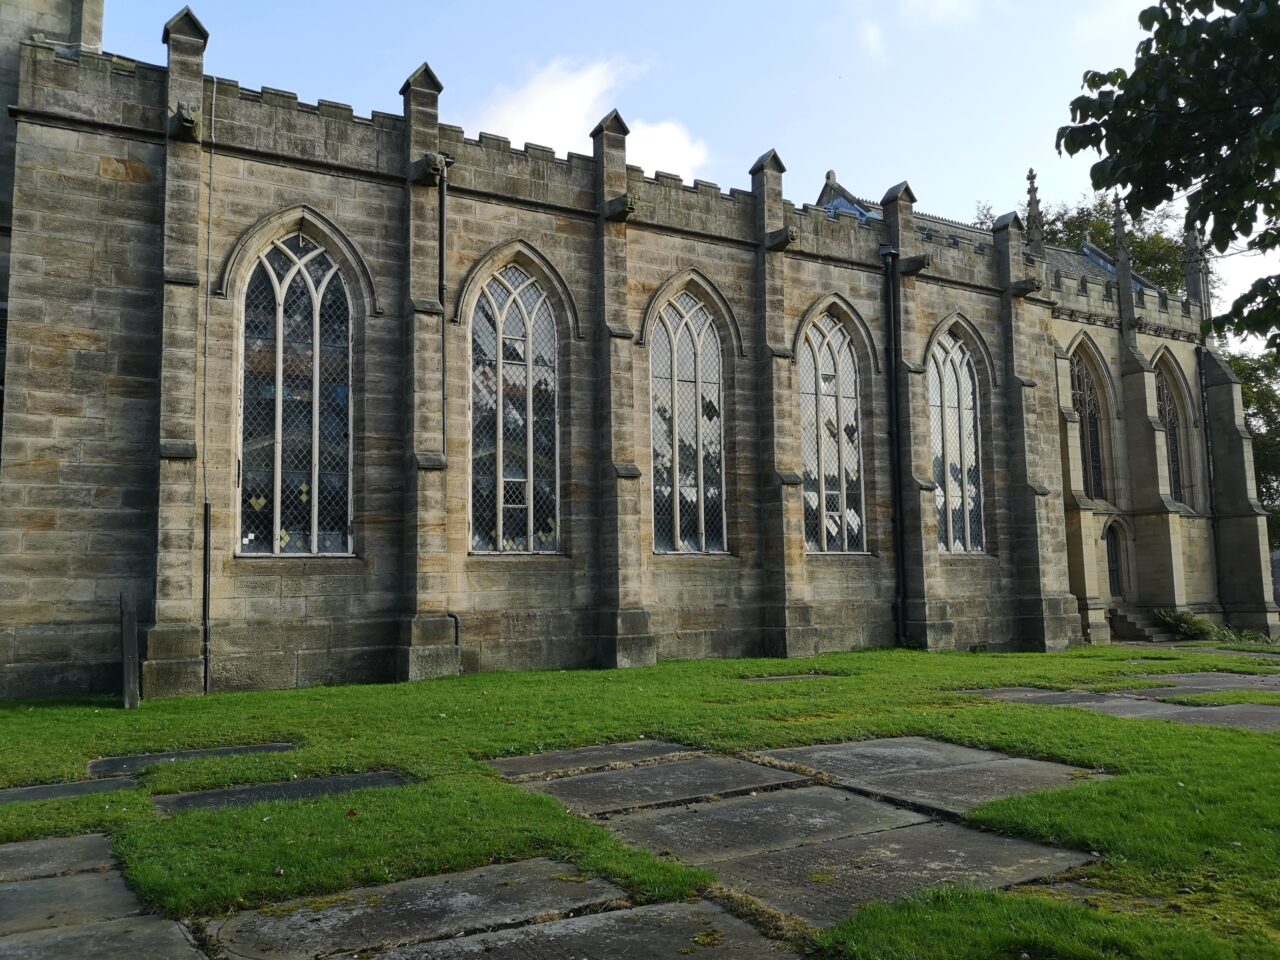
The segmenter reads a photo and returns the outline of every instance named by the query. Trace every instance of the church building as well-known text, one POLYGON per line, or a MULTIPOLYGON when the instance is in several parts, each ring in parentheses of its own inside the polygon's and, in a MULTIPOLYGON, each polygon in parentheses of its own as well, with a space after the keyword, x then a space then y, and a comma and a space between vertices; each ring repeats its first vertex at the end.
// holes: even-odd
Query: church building
POLYGON ((101 51, 103 0, 30 0, 2 5, 0 84, 9 106, 0 131, 0 697, 101 694, 121 688, 122 645, 138 622, 143 696, 403 680, 503 669, 620 668, 679 658, 794 657, 895 645, 942 651, 1048 651, 1160 635, 1155 610, 1182 610, 1273 636, 1280 630, 1238 381, 1202 333, 1207 288, 1198 252, 1190 250, 1186 299, 1176 299, 1132 271, 1120 218, 1114 240, 1070 250, 1046 245, 1033 181, 1027 222, 1011 212, 986 230, 922 213, 905 181, 874 202, 850 194, 831 172, 814 205, 784 200, 784 162, 770 149, 744 171, 745 189, 645 172, 627 162, 628 125, 613 111, 591 132, 591 156, 555 152, 442 123, 443 84, 425 63, 403 82, 400 112, 357 117, 349 106, 205 75, 208 32, 189 8, 162 26, 168 62, 155 66, 101 51))

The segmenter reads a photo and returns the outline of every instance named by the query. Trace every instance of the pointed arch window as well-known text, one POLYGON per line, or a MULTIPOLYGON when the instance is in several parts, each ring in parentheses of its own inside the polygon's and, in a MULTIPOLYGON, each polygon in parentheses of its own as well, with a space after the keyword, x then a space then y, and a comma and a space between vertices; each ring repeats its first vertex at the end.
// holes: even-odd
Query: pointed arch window
POLYGON ((984 548, 984 505, 981 471, 978 377, 970 350, 952 333, 946 333, 936 343, 927 365, 927 388, 930 411, 933 475, 940 547, 951 552, 981 552, 984 548))
POLYGON ((812 552, 861 552, 867 549, 864 526, 858 368, 849 332, 827 313, 808 326, 797 356, 801 410, 801 435, 806 549, 812 552))
POLYGON ((554 553, 559 549, 557 375, 557 332, 553 308, 540 284, 514 263, 498 271, 482 288, 472 315, 471 550, 484 553, 554 553))
POLYGON ((721 342, 707 307, 686 292, 665 304, 655 318, 650 348, 652 410, 654 550, 658 552, 709 553, 726 551, 721 376, 721 342))
POLYGON ((325 249, 300 232, 276 241, 260 255, 248 282, 244 303, 243 375, 241 385, 241 451, 239 467, 240 554, 345 554, 351 551, 351 399, 350 392, 351 306, 348 290, 339 269, 325 249))
POLYGON ((1159 420, 1166 432, 1166 452, 1171 495, 1173 500, 1180 503, 1184 502, 1184 489, 1183 484, 1181 418, 1173 389, 1164 370, 1157 368, 1156 377, 1157 411, 1159 420))
POLYGON ((1102 424, 1101 404, 1095 380, 1083 357, 1077 352, 1070 359, 1070 370, 1073 408, 1078 417, 1081 461, 1084 473, 1085 493, 1091 499, 1107 499, 1103 455, 1102 424))

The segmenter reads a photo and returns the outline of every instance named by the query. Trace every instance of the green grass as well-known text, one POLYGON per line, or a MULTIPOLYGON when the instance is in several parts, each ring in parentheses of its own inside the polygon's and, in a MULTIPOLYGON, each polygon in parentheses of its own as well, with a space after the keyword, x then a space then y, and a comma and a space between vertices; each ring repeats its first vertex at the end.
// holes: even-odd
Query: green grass
POLYGON ((1111 689, 1136 685, 1135 675, 1220 669, 1244 673, 1269 672, 1264 662, 1202 654, 1097 648, 1056 655, 932 655, 900 650, 834 655, 797 663, 758 660, 666 664, 634 671, 488 674, 414 684, 212 696, 196 700, 148 702, 136 713, 93 702, 1 704, 0 785, 82 778, 86 761, 97 756, 279 740, 301 743, 294 753, 212 759, 166 766, 143 775, 137 791, 0 808, 0 841, 106 829, 138 894, 173 915, 203 914, 506 860, 548 855, 615 880, 637 901, 677 900, 707 887, 713 877, 626 847, 595 823, 571 816, 557 803, 501 782, 480 759, 637 737, 663 738, 724 752, 883 736, 919 735, 1107 770, 1114 778, 987 805, 970 816, 977 826, 1099 854, 1085 878, 1100 891, 1095 909, 1036 893, 994 894, 956 889, 863 911, 812 946, 825 957, 943 958, 1280 957, 1280 736, 1109 717, 1075 710, 996 702, 959 693, 962 689, 1003 686, 1111 689), (186 813, 165 821, 152 811, 147 794, 392 768, 419 781, 413 786, 310 801, 186 813), (828 676, 792 684, 745 684, 741 676, 816 671, 828 676))

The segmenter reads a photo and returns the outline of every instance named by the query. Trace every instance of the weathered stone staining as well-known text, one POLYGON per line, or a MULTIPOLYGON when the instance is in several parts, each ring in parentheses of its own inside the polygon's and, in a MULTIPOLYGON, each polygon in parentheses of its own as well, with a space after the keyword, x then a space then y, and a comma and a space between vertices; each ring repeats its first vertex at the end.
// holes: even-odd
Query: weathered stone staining
POLYGON ((114 919, 141 913, 142 909, 119 873, 112 871, 80 873, 71 876, 36 879, 0 885, 0 938, 14 934, 99 920, 114 919))
POLYGON ((533 860, 349 891, 336 898, 292 901, 264 911, 247 911, 210 925, 225 957, 243 960, 304 960, 323 955, 365 955, 405 945, 521 925, 543 919, 599 910, 626 900, 625 892, 611 883, 578 874, 571 866, 542 859, 533 860))
POLYGON ((1011 213, 984 230, 920 212, 906 182, 867 202, 828 177, 815 206, 785 201, 782 158, 769 149, 749 168, 749 190, 649 175, 627 162, 628 126, 614 110, 592 132, 592 155, 567 155, 441 123, 443 83, 425 63, 405 80, 399 113, 356 117, 349 106, 206 76, 207 30, 189 8, 164 24, 165 65, 144 64, 100 52, 103 0, 23 3, 0 23, 0 88, 13 108, 0 125, 0 370, 0 697, 110 693, 122 688, 120 594, 137 602, 143 697, 222 691, 415 679, 482 670, 638 666, 675 658, 808 655, 898 644, 933 650, 1059 650, 1074 642, 1158 636, 1149 612, 1171 607, 1275 634, 1278 621, 1237 382, 1199 330, 1206 313, 1202 272, 1193 257, 1182 302, 1131 271, 1122 222, 1108 248, 1058 249, 1011 213))

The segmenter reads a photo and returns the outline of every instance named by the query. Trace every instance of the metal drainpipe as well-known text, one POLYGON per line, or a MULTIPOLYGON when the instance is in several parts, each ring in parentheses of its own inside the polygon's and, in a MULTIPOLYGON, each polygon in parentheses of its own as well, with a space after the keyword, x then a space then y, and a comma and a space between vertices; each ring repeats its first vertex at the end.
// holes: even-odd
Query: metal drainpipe
POLYGON ((894 599, 895 641, 898 646, 906 646, 906 572, 899 414, 899 387, 901 306, 898 286, 900 282, 898 270, 899 249, 886 245, 879 248, 885 271, 886 313, 889 325, 888 368, 888 428, 891 480, 891 520, 895 561, 895 590, 894 599))
POLYGON ((1204 345, 1198 345, 1197 350, 1197 361, 1206 462, 1208 499, 1214 552, 1215 578, 1219 604, 1223 606, 1224 623, 1230 628, 1230 619, 1226 606, 1222 603, 1223 579, 1219 534, 1219 523, 1215 492, 1213 448, 1206 384, 1205 358, 1208 351, 1204 345))
POLYGON ((202 602, 202 650, 204 671, 203 682, 204 694, 211 693, 210 624, 210 603, 211 557, 210 543, 211 527, 211 511, 210 502, 206 499, 203 506, 203 579, 202 602))

